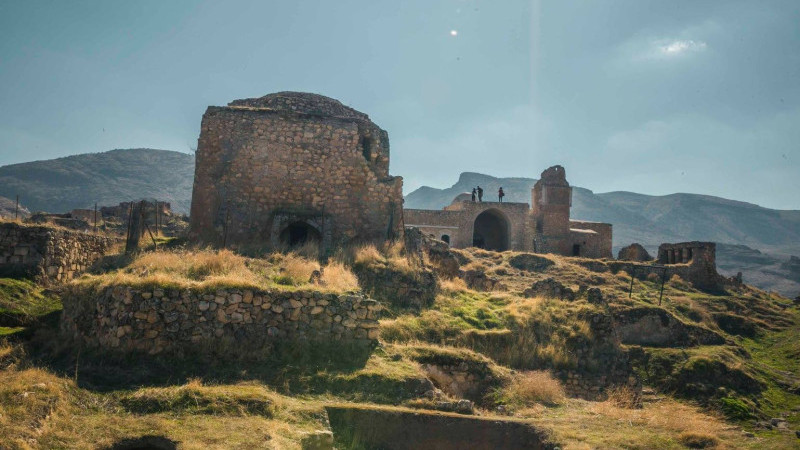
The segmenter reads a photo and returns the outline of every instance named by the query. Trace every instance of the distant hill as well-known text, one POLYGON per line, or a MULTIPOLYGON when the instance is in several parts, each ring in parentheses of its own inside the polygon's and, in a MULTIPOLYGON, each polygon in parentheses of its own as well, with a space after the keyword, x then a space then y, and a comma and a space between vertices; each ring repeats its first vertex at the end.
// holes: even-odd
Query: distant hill
MULTIPOLYGON (((612 223, 614 253, 621 247, 637 241, 653 253, 660 243, 699 240, 750 247, 746 250, 720 246, 720 260, 725 263, 723 270, 735 273, 738 266, 744 272, 746 281, 748 271, 755 273, 762 268, 771 274, 762 271, 753 283, 762 288, 779 290, 787 295, 798 295, 793 289, 800 284, 800 276, 795 272, 773 270, 775 265, 787 261, 790 255, 800 255, 800 210, 774 210, 747 203, 710 196, 693 194, 674 194, 663 196, 654 196, 625 192, 615 192, 596 194, 586 188, 574 187, 571 218, 612 223), (770 260, 759 263, 745 260, 751 251, 761 251, 770 260), (790 280, 786 284, 776 280, 790 280)), ((408 194, 405 199, 405 208, 440 209, 450 203, 457 194, 470 191, 473 186, 481 185, 486 193, 486 199, 494 200, 498 188, 502 186, 507 195, 506 201, 531 203, 530 190, 537 180, 528 178, 498 178, 478 173, 464 172, 453 186, 443 189, 422 187, 408 194)))
POLYGON ((12 199, 18 194, 21 201, 32 211, 66 212, 76 208, 92 208, 95 202, 99 205, 111 205, 144 197, 157 199, 171 202, 173 210, 180 213, 189 213, 194 172, 194 156, 174 151, 147 149, 120 149, 101 153, 84 154, 55 159, 10 165, 0 167, 0 195, 12 199))

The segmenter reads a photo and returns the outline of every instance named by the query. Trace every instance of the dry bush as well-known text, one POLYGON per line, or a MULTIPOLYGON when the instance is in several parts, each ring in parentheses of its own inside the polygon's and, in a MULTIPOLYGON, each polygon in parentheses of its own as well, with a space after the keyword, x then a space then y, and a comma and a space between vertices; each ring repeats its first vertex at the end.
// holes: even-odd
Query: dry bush
POLYGON ((355 264, 369 265, 378 261, 384 260, 383 256, 374 244, 369 244, 357 247, 353 251, 355 264))
POLYGON ((332 261, 327 265, 325 266, 322 272, 321 282, 324 286, 337 291, 350 291, 357 290, 359 287, 357 278, 350 269, 340 262, 336 261, 332 261))
POLYGON ((296 253, 290 253, 283 258, 280 265, 280 277, 283 281, 287 281, 291 284, 297 285, 309 282, 312 273, 320 269, 319 263, 305 258, 296 253))
POLYGON ((516 404, 522 406, 530 406, 536 403, 552 406, 561 404, 566 400, 566 396, 563 386, 548 371, 528 371, 519 373, 513 377, 511 382, 506 389, 506 396, 512 404, 516 404))
POLYGON ((468 291, 469 289, 464 280, 460 278, 451 278, 449 279, 440 280, 439 284, 441 289, 446 292, 453 292, 451 293, 468 291))
POLYGON ((640 395, 633 389, 627 386, 615 386, 607 391, 607 399, 606 401, 618 408, 623 408, 628 409, 640 407, 641 403, 640 395))
POLYGON ((689 448, 698 449, 713 448, 718 446, 720 442, 716 436, 704 433, 692 432, 690 431, 681 433, 678 437, 678 441, 685 446, 689 448))
POLYGON ((661 278, 661 277, 659 274, 655 273, 649 273, 646 278, 648 280, 647 281, 655 283, 660 282, 661 278))
POLYGON ((669 285, 673 287, 678 289, 685 290, 689 289, 690 286, 688 282, 687 282, 681 277, 677 274, 675 274, 670 278, 669 283, 669 285))

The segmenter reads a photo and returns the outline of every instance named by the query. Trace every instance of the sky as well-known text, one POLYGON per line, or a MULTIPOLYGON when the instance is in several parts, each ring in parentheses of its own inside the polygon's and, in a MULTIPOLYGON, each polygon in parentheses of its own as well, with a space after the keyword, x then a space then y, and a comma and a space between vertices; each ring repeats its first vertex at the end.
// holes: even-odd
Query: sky
POLYGON ((368 114, 390 134, 392 174, 403 176, 406 194, 419 186, 449 187, 463 171, 536 178, 548 166, 562 164, 571 183, 597 192, 628 191, 657 195, 684 192, 714 195, 781 209, 800 209, 800 1, 493 0, 181 1, 77 1, 1 0, 0 5, 0 165, 120 148, 157 148, 191 153, 196 147, 201 117, 207 106, 288 90, 321 93, 368 114))

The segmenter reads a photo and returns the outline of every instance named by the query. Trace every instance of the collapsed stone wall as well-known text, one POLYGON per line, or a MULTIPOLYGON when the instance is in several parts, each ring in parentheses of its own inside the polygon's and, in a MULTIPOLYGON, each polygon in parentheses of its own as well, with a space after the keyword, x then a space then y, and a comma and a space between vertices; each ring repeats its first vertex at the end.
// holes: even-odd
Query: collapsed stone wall
POLYGON ((214 245, 279 247, 314 240, 326 251, 351 241, 381 241, 402 235, 402 178, 389 175, 389 136, 364 114, 347 107, 333 99, 313 94, 283 92, 256 99, 237 100, 224 107, 209 107, 203 117, 198 145, 191 214, 191 236, 197 241, 214 245))
POLYGON ((24 276, 33 277, 45 284, 59 283, 70 280, 83 272, 108 251, 115 241, 111 238, 54 227, 25 225, 13 222, 0 223, 0 273, 9 276, 24 276))
POLYGON ((89 346, 122 352, 145 352, 150 354, 220 348, 235 355, 255 357, 267 354, 275 343, 281 341, 312 341, 316 340, 366 344, 377 341, 381 304, 362 295, 325 293, 314 291, 279 291, 226 288, 211 292, 192 289, 134 288, 127 286, 115 286, 96 291, 90 288, 75 287, 64 299, 61 329, 65 337, 89 346))

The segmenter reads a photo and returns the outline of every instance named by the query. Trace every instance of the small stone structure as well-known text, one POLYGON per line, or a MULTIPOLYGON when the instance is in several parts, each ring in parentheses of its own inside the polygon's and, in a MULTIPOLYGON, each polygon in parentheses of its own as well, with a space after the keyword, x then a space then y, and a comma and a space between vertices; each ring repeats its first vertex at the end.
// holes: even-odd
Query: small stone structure
POLYGON ((113 240, 104 236, 89 234, 48 226, 25 225, 13 222, 1 222, 0 227, 0 273, 9 276, 25 276, 34 277, 44 284, 50 284, 68 281, 80 274, 106 253, 113 244, 113 240))
POLYGON ((256 356, 266 354, 276 341, 292 341, 315 340, 357 343, 368 343, 377 341, 381 304, 362 295, 325 293, 314 291, 276 291, 227 288, 211 292, 188 289, 165 289, 161 288, 139 289, 126 286, 113 286, 92 294, 79 288, 65 297, 61 325, 64 335, 85 345, 123 352, 144 352, 155 354, 204 348, 218 348, 239 356, 256 356))
POLYGON ((653 259, 647 251, 642 245, 637 243, 630 244, 632 245, 621 248, 618 254, 617 260, 631 261, 635 261, 639 262, 650 261, 653 259))
POLYGON ((282 92, 258 98, 236 100, 223 107, 210 106, 203 117, 198 145, 191 213, 190 234, 194 241, 220 246, 253 246, 284 248, 314 242, 327 252, 335 246, 354 241, 382 241, 402 235, 402 178, 389 175, 389 141, 387 133, 371 121, 367 115, 321 95, 293 92, 282 92))
POLYGON ((413 209, 403 209, 404 221, 407 228, 414 227, 451 245, 456 248, 477 247, 498 251, 512 250, 599 258, 611 258, 612 226, 605 223, 570 220, 572 189, 566 180, 563 166, 553 166, 543 172, 532 190, 532 208, 528 203, 498 202, 472 202, 470 194, 461 194, 441 211, 413 209))

